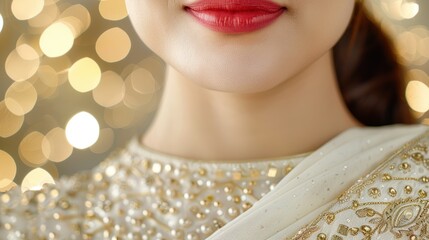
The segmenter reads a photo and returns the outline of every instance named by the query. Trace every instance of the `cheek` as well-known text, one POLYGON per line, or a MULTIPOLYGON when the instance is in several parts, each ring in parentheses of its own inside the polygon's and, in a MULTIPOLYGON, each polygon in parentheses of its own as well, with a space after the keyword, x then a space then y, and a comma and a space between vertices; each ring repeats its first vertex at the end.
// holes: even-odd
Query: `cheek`
POLYGON ((163 1, 157 0, 158 1, 146 0, 126 0, 130 20, 135 30, 139 37, 144 43, 146 46, 156 53, 160 51, 160 49, 165 43, 165 34, 168 30, 169 24, 167 21, 167 7, 165 7, 163 1))
POLYGON ((297 13, 302 28, 305 32, 306 38, 311 40, 313 45, 323 45, 329 48, 333 47, 345 31, 351 19, 354 10, 355 0, 309 0, 307 1, 302 1, 301 3, 303 11, 297 13))

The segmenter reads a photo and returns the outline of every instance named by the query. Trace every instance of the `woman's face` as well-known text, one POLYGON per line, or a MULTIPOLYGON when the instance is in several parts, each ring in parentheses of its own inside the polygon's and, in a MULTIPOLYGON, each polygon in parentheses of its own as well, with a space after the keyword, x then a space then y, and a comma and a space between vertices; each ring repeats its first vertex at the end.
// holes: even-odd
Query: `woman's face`
POLYGON ((186 78, 205 88, 228 92, 247 93, 253 93, 265 91, 274 87, 298 74, 311 64, 324 55, 329 52, 344 32, 351 18, 355 0, 271 0, 276 3, 287 8, 273 23, 261 29, 245 33, 225 33, 212 30, 202 25, 190 14, 183 8, 198 0, 126 0, 130 18, 135 30, 146 45, 169 65, 179 72, 186 78))

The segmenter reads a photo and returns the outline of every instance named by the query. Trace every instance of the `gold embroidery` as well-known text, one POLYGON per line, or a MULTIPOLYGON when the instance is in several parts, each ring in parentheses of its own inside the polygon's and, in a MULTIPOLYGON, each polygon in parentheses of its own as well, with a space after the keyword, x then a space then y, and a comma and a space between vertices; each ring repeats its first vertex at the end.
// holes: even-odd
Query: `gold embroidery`
POLYGON ((372 239, 376 236, 381 239, 405 238, 410 239, 429 239, 429 216, 428 195, 423 186, 428 189, 429 178, 428 174, 429 166, 428 148, 429 136, 429 130, 422 135, 406 144, 388 158, 376 169, 364 178, 359 179, 352 187, 338 197, 338 202, 334 204, 307 226, 307 229, 314 227, 325 230, 321 233, 316 231, 304 238, 302 234, 300 239, 309 239, 314 233, 318 236, 328 236, 328 231, 336 232, 338 235, 331 235, 331 239, 342 239, 340 235, 346 238, 360 235, 358 239, 372 239), (361 226, 350 226, 348 223, 363 222, 361 226), (354 211, 354 218, 349 212, 354 211), (384 201, 374 201, 374 199, 381 199, 384 201), (362 220, 353 221, 356 217, 362 220))

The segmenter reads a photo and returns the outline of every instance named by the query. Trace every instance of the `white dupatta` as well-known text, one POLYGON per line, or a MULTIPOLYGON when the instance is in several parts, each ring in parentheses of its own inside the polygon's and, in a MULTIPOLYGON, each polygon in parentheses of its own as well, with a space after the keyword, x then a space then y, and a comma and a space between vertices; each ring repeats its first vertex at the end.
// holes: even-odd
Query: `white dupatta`
POLYGON ((304 226, 314 219, 335 201, 337 197, 359 179, 372 171, 397 149, 401 147, 408 142, 424 133, 429 127, 421 125, 408 126, 404 125, 391 125, 393 126, 355 128, 347 130, 330 141, 309 156, 292 171, 268 194, 260 200, 250 209, 223 227, 207 239, 212 240, 240 240, 285 239, 294 235, 304 226))

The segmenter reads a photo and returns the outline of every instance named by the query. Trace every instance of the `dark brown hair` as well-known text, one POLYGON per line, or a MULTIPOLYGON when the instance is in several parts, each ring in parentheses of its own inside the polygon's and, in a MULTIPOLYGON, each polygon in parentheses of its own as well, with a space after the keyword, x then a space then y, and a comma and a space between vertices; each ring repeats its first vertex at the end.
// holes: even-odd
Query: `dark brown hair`
POLYGON ((398 62, 396 52, 392 40, 371 17, 361 2, 356 2, 356 5, 353 16, 348 28, 345 33, 334 48, 334 58, 336 71, 340 89, 346 104, 350 111, 358 121, 367 126, 376 126, 393 124, 398 123, 413 123, 414 121, 407 104, 405 100, 405 68, 398 62))

